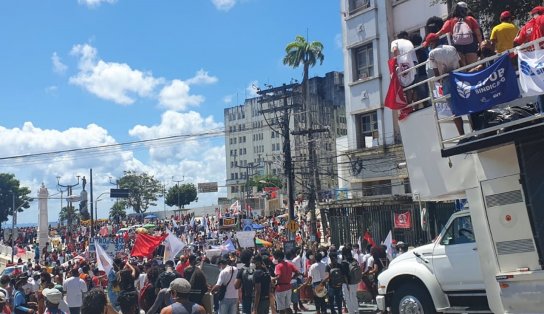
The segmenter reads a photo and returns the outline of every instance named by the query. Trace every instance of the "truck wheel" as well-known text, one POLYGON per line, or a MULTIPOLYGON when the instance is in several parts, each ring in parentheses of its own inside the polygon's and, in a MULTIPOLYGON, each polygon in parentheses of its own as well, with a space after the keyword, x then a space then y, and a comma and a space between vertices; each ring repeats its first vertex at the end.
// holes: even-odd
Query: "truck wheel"
POLYGON ((436 312, 431 298, 426 289, 416 284, 404 284, 394 291, 392 299, 392 314, 435 314, 436 312))

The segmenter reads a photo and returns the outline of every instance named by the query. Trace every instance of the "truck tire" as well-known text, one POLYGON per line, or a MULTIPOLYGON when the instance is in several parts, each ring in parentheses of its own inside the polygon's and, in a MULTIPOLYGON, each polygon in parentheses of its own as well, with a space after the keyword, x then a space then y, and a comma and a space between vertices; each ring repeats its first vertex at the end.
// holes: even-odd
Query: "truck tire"
POLYGON ((436 312, 432 299, 427 290, 418 284, 404 284, 394 291, 391 304, 391 309, 393 314, 435 314, 436 312))

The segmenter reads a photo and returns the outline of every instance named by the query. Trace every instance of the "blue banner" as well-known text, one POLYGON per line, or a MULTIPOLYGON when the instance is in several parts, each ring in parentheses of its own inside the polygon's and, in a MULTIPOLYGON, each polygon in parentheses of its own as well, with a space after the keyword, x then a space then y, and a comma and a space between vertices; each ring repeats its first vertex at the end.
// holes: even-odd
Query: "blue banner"
POLYGON ((513 68, 509 56, 505 54, 488 67, 481 71, 470 73, 454 72, 450 74, 451 92, 451 109, 454 115, 458 116, 466 114, 481 112, 497 105, 511 101, 520 97, 520 93, 514 69, 513 68))

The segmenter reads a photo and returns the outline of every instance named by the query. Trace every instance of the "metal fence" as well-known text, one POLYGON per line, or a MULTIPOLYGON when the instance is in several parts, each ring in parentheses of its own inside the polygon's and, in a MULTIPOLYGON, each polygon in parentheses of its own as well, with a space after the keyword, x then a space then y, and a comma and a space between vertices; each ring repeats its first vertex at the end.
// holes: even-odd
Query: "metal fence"
POLYGON ((406 204, 361 206, 356 206, 326 209, 327 217, 330 225, 331 235, 331 243, 338 246, 349 243, 357 243, 367 230, 370 233, 376 243, 382 242, 386 237, 390 230, 393 232, 393 239, 407 243, 406 244, 415 246, 427 243, 437 235, 449 216, 453 213, 455 207, 455 203, 422 203, 422 206, 427 208, 429 216, 428 219, 428 228, 422 230, 421 223, 420 208, 418 203, 404 203, 406 204), (408 212, 411 220, 411 227, 406 229, 394 228, 395 213, 399 214, 408 212))

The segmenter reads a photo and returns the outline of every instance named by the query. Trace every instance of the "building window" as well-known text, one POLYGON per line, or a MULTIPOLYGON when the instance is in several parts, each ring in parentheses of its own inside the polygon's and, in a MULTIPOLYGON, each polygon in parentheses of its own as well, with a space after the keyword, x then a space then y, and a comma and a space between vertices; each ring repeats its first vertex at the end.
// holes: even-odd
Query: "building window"
POLYGON ((358 148, 368 148, 378 146, 378 137, 379 139, 378 124, 377 111, 365 114, 360 114, 355 116, 356 119, 357 145, 358 148))
POLYGON ((358 11, 363 10, 370 7, 370 0, 348 0, 349 2, 349 10, 350 14, 358 11))
POLYGON ((412 193, 409 178, 404 178, 403 180, 404 190, 405 194, 408 194, 412 193))
POLYGON ((370 196, 391 195, 392 193, 391 180, 379 180, 381 181, 365 182, 362 185, 363 191, 363 195, 366 196, 370 196))
POLYGON ((355 68, 354 71, 354 80, 363 80, 374 76, 374 67, 373 44, 371 43, 355 48, 354 48, 353 52, 354 56, 353 56, 355 68))

